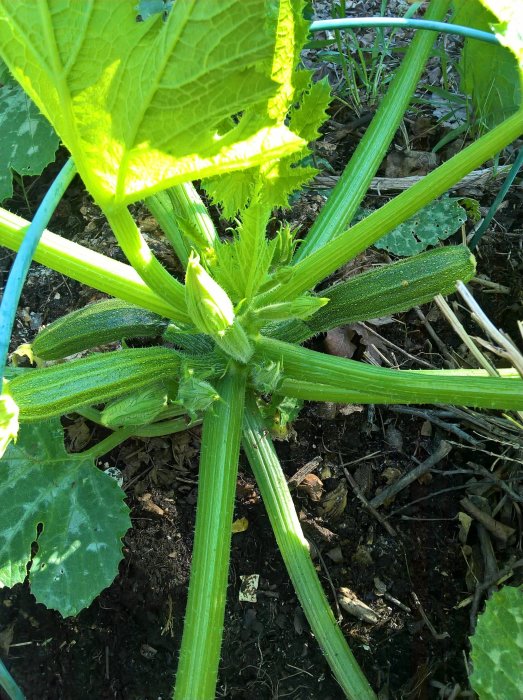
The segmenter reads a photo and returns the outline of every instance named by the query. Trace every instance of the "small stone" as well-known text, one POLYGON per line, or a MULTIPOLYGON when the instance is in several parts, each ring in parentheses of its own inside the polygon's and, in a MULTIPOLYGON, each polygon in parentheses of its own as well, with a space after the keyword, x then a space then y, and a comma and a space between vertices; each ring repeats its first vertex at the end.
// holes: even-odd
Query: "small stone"
POLYGON ((157 650, 149 645, 147 644, 142 644, 140 648, 140 654, 145 658, 149 660, 153 659, 156 655, 157 654, 157 650))
POLYGON ((343 560, 343 555, 340 547, 338 546, 328 551, 326 554, 333 562, 338 564, 342 562, 343 560))

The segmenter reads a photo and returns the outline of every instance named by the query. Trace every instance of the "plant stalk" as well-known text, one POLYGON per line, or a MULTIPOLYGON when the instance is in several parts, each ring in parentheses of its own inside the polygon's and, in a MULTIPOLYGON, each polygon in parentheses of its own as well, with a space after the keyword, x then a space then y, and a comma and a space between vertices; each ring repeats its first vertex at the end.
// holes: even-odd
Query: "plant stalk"
POLYGON ((523 108, 520 108, 516 113, 442 165, 427 175, 421 180, 361 221, 294 266, 292 275, 288 282, 279 285, 257 298, 256 307, 291 299, 312 288, 394 228, 408 219, 423 207, 444 193, 452 185, 521 135, 523 120, 523 108))
POLYGON ((179 281, 172 277, 156 258, 143 237, 126 206, 122 206, 112 209, 103 209, 104 213, 124 253, 132 266, 147 285, 161 297, 167 299, 170 304, 178 310, 180 320, 186 322, 190 321, 186 308, 184 287, 179 281))
POLYGON ((335 357, 267 338, 259 338, 256 344, 257 356, 283 363, 282 381, 275 392, 279 394, 315 401, 374 403, 438 403, 506 410, 523 410, 523 381, 519 379, 508 379, 494 377, 447 375, 444 371, 418 370, 395 370, 367 365, 348 359, 335 357))
POLYGON ((268 436, 254 397, 249 395, 244 416, 243 445, 261 493, 278 545, 294 587, 312 630, 317 639, 336 678, 348 699, 355 700, 375 700, 376 696, 351 652, 335 619, 310 557, 309 547, 301 528, 288 487, 272 442, 268 436))
MULTIPOLYGON (((85 457, 96 460, 106 454, 131 437, 149 438, 156 437, 160 437, 183 431, 200 424, 202 420, 196 420, 189 423, 185 418, 179 418, 141 426, 129 426, 116 430, 111 434, 92 447, 78 454, 78 456, 85 457)), ((76 412, 91 420, 94 420, 93 416, 86 410, 78 410, 76 412)))
MULTIPOLYGON (((421 31, 416 34, 378 109, 332 193, 295 254, 293 262, 298 262, 317 250, 321 249, 326 243, 340 235, 349 225, 366 193, 372 179, 380 166, 415 91, 435 40, 434 33, 427 31, 421 31)), ((426 16, 427 20, 443 19, 448 9, 449 0, 434 0, 430 3, 426 16)))
POLYGON ((174 695, 174 700, 214 700, 221 645, 230 553, 231 531, 245 393, 246 370, 230 362, 227 374, 218 382, 216 388, 221 398, 204 417, 198 487, 198 494, 193 556, 186 614, 174 695))
POLYGON ((184 269, 188 261, 190 250, 183 237, 180 228, 177 223, 173 210, 171 199, 166 190, 155 194, 145 199, 146 206, 157 221, 166 237, 169 241, 184 269))
MULTIPOLYGON (((80 282, 100 291, 142 307, 174 320, 182 320, 179 311, 150 289, 131 266, 117 261, 64 238, 45 229, 32 258, 37 262, 80 282)), ((0 244, 14 250, 19 250, 29 226, 30 222, 0 207, 0 244)))
POLYGON ((182 265, 186 269, 191 248, 195 248, 199 253, 201 247, 212 247, 217 237, 216 230, 206 207, 193 184, 189 182, 169 188, 150 197, 145 200, 146 205, 157 220, 174 249, 182 265))

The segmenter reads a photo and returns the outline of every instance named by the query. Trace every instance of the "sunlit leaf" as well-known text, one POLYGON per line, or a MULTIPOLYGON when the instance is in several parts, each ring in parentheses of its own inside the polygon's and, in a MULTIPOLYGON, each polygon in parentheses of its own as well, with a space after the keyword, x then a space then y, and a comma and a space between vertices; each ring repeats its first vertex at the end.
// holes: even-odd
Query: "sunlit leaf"
POLYGON ((458 10, 455 22, 488 32, 495 30, 504 45, 500 46, 469 38, 465 40, 460 65, 463 91, 471 95, 477 117, 488 127, 494 126, 516 111, 521 101, 521 84, 518 78, 518 57, 523 68, 523 35, 521 31, 523 20, 523 7, 520 0, 502 3, 497 0, 454 0, 458 10), (495 22, 497 17, 501 19, 500 23, 495 22), (503 18, 512 20, 504 23, 503 18), (504 34, 510 32, 504 40, 504 34), (512 52, 505 47, 512 47, 512 52))
POLYGON ((17 79, 53 125, 73 157, 78 170, 91 193, 101 205, 126 204, 174 184, 265 162, 269 158, 278 158, 303 147, 303 141, 266 112, 267 101, 275 97, 279 87, 266 72, 272 61, 275 41, 270 0, 177 0, 166 18, 157 14, 140 23, 130 0, 95 1, 65 4, 60 0, 42 0, 37 6, 30 0, 0 1, 0 53, 17 79))

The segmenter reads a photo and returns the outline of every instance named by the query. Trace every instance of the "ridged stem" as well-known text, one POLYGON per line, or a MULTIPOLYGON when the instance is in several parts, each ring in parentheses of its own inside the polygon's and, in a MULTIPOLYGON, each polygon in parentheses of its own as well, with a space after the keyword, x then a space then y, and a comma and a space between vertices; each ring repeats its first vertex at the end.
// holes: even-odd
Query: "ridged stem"
POLYGON ((209 213, 193 184, 189 182, 169 188, 150 197, 145 200, 146 205, 157 220, 176 253, 184 268, 187 266, 190 252, 193 247, 199 252, 201 247, 212 247, 217 237, 217 233, 209 213))
POLYGON ((279 461, 253 396, 248 396, 244 418, 243 447, 251 465, 281 553, 293 585, 312 630, 336 678, 348 699, 355 700, 376 700, 375 695, 349 648, 335 619, 312 562, 307 542, 305 538, 279 461))
MULTIPOLYGON (((189 428, 200 424, 202 420, 195 420, 189 424, 185 418, 178 418, 148 425, 140 426, 130 426, 116 430, 91 448, 79 454, 83 457, 88 457, 95 460, 101 457, 111 451, 130 437, 159 437, 183 431, 189 428)), ((81 410, 76 411, 89 418, 88 413, 81 410)))
POLYGON ((312 289, 320 282, 394 228, 405 221, 422 208, 442 194, 450 187, 475 168, 520 136, 523 130, 523 107, 517 112, 485 135, 427 175, 421 180, 361 221, 294 266, 292 276, 289 281, 278 286, 258 297, 257 306, 264 305, 294 298, 302 292, 312 289))
POLYGON ((0 388, 7 356, 12 329, 21 292, 32 260, 39 241, 45 228, 72 179, 77 172, 73 160, 69 158, 45 195, 35 214, 34 219, 25 233, 14 262, 10 270, 0 306, 0 388))
MULTIPOLYGON (((178 310, 173 307, 149 288, 133 268, 64 238, 45 229, 33 256, 34 260, 58 272, 100 291, 142 307, 174 320, 181 320, 178 310)), ((0 244, 16 251, 20 248, 30 222, 0 207, 0 244)))
POLYGON ((185 268, 189 259, 190 248, 186 243, 182 235, 180 228, 177 223, 173 210, 171 199, 166 191, 163 191, 149 197, 145 200, 145 204, 157 221, 166 237, 169 241, 183 267, 185 268))
POLYGON ((348 359, 335 357, 267 338, 260 338, 256 344, 256 356, 281 362, 283 367, 282 381, 275 393, 315 401, 374 403, 442 403, 496 409, 523 410, 523 380, 475 376, 461 376, 450 373, 446 376, 444 371, 395 370, 367 365, 348 359))
POLYGON ((217 383, 216 388, 221 398, 206 414, 204 419, 199 473, 197 509, 191 574, 182 643, 174 693, 174 700, 214 700, 220 654, 228 576, 233 510, 243 415, 246 377, 246 370, 230 364, 227 374, 217 383))
POLYGON ((184 286, 169 273, 156 258, 143 237, 126 206, 121 206, 116 208, 103 210, 121 248, 132 266, 147 285, 162 298, 167 300, 169 304, 178 310, 179 320, 188 322, 189 318, 186 307, 184 286))
MULTIPOLYGON (((420 31, 415 36, 407 51, 399 69, 395 74, 378 109, 337 184, 294 256, 294 262, 300 261, 342 233, 349 225, 385 155, 405 113, 416 88, 436 37, 431 31, 420 31)), ((449 0, 433 0, 430 4, 425 16, 427 20, 443 19, 449 6, 449 0)))

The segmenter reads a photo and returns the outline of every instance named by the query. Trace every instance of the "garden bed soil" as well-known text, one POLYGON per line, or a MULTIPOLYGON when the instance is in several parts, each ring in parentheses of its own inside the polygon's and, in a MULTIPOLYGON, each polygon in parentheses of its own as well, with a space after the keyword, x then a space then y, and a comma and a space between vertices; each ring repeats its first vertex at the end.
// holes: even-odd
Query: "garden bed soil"
MULTIPOLYGON (((411 699, 429 700, 471 697, 468 676, 470 597, 483 576, 479 538, 474 523, 467 537, 460 526, 461 498, 472 491, 470 462, 488 469, 495 465, 521 494, 521 473, 517 446, 506 449, 499 441, 485 439, 478 450, 421 416, 400 414, 387 407, 307 406, 277 449, 288 478, 316 458, 313 478, 292 492, 319 574, 354 654, 381 700, 411 699), (363 506, 346 478, 346 469, 367 499, 432 454, 444 439, 451 442, 451 452, 424 477, 401 492, 392 503, 378 508, 395 534, 363 506), (346 587, 377 616, 370 624, 335 608, 334 592, 346 587), (321 479, 320 501, 313 493, 321 479)), ((197 485, 200 430, 196 429, 164 438, 130 440, 98 462, 101 467, 114 466, 121 469, 133 526, 123 539, 123 558, 116 581, 77 617, 65 619, 35 603, 27 584, 0 590, 0 654, 29 700, 157 700, 170 698, 180 643, 189 578, 197 485)), ((308 626, 281 559, 259 493, 243 456, 238 479, 235 520, 245 519, 243 531, 233 534, 224 636, 217 697, 232 700, 252 699, 337 700, 343 697, 308 626), (260 575, 256 602, 239 602, 241 576, 260 575)), ((521 191, 513 190, 478 253, 478 273, 510 289, 508 294, 477 290, 478 298, 495 323, 518 337, 515 320, 522 317, 523 234, 513 227, 521 208, 521 191)), ((378 362, 385 358, 397 367, 417 367, 416 358, 441 366, 442 359, 414 311, 382 326, 358 326, 315 341, 313 347, 378 362), (409 352, 410 358, 380 340, 380 336, 409 352)), ((104 295, 35 264, 31 269, 18 311, 12 348, 31 340, 41 326, 104 295)), ((110 231, 78 181, 73 182, 55 215, 49 229, 108 255, 123 259, 110 231)), ((29 219, 61 163, 56 164, 40 178, 26 178, 9 207, 29 219)), ((138 206, 135 213, 151 247, 169 269, 176 271, 176 262, 146 211, 138 206)), ((66 436, 71 449, 82 450, 104 435, 74 415, 66 420, 66 436)), ((433 307, 423 309, 454 357, 463 357, 459 342, 433 307)), ((311 189, 294 208, 293 217, 305 226, 321 203, 321 195, 311 189)), ((521 557, 516 536, 503 546, 493 543, 500 570, 512 556, 521 557)), ((498 516, 522 531, 515 504, 509 501, 498 516)), ((384 260, 383 253, 368 253, 357 260, 360 269, 384 260)), ((501 500, 502 491, 493 486, 487 494, 493 506, 501 500)), ((477 194, 482 206, 492 202, 492 189, 477 194)), ((7 252, 1 262, 5 276, 12 256, 7 252)), ((336 124, 352 117, 342 110, 336 114, 336 124)), ((357 132, 347 140, 349 152, 358 139, 357 132)), ((461 427, 473 435, 475 429, 461 422, 461 427)), ((521 582, 516 571, 511 583, 521 582)))
MULTIPOLYGON (((315 458, 319 458, 315 473, 323 481, 322 499, 316 503, 308 490, 294 490, 295 502, 311 542, 318 573, 333 603, 332 589, 347 587, 376 613, 379 620, 370 624, 341 613, 341 625, 355 656, 381 698, 431 698, 466 697, 456 690, 468 691, 467 663, 470 606, 458 607, 473 592, 470 565, 479 558, 477 536, 473 531, 465 543, 459 539, 460 500, 466 492, 470 474, 455 474, 472 459, 489 468, 501 447, 493 442, 482 445, 487 454, 474 451, 454 437, 452 450, 431 475, 405 489, 382 514, 405 507, 389 520, 397 535, 393 537, 362 505, 345 480, 344 463, 369 499, 385 484, 424 460, 447 435, 422 418, 400 415, 384 407, 356 407, 353 411, 338 407, 307 405, 285 440, 276 443, 287 477, 315 458), (331 504, 346 498, 346 506, 338 512, 331 504)), ((170 697, 184 616, 194 524, 200 430, 196 429, 170 437, 129 441, 99 462, 101 467, 116 466, 122 471, 133 526, 123 540, 123 558, 116 581, 76 618, 62 619, 59 614, 35 603, 27 585, 0 590, 0 641, 2 657, 30 700, 80 700, 87 699, 155 700, 170 697)), ((342 695, 308 627, 285 570, 252 475, 243 459, 239 475, 235 519, 246 518, 248 529, 233 535, 231 564, 218 697, 238 700, 252 697, 338 700, 342 695), (260 575, 257 603, 239 602, 240 576, 260 575)), ((30 340, 40 325, 98 298, 99 294, 38 265, 33 265, 18 312, 14 345, 30 340)), ((512 294, 481 297, 496 323, 506 325, 521 308, 520 276, 523 254, 515 238, 489 233, 479 255, 480 271, 494 281, 512 284, 512 294)), ((74 184, 55 216, 51 229, 115 255, 117 251, 96 214, 80 187, 74 184)), ((438 360, 414 312, 375 331, 422 359, 438 360)), ((66 420, 68 441, 73 449, 82 449, 99 437, 83 419, 66 420)), ((355 357, 376 346, 356 327, 350 335, 355 357)), ((497 552, 501 567, 517 549, 511 543, 497 552)), ((452 337, 441 320, 434 325, 442 336, 452 337)), ((508 214, 520 203, 517 197, 507 205, 508 214)), ((315 346, 325 348, 325 339, 318 338, 315 346)), ((511 473, 516 485, 522 470, 511 473)))

